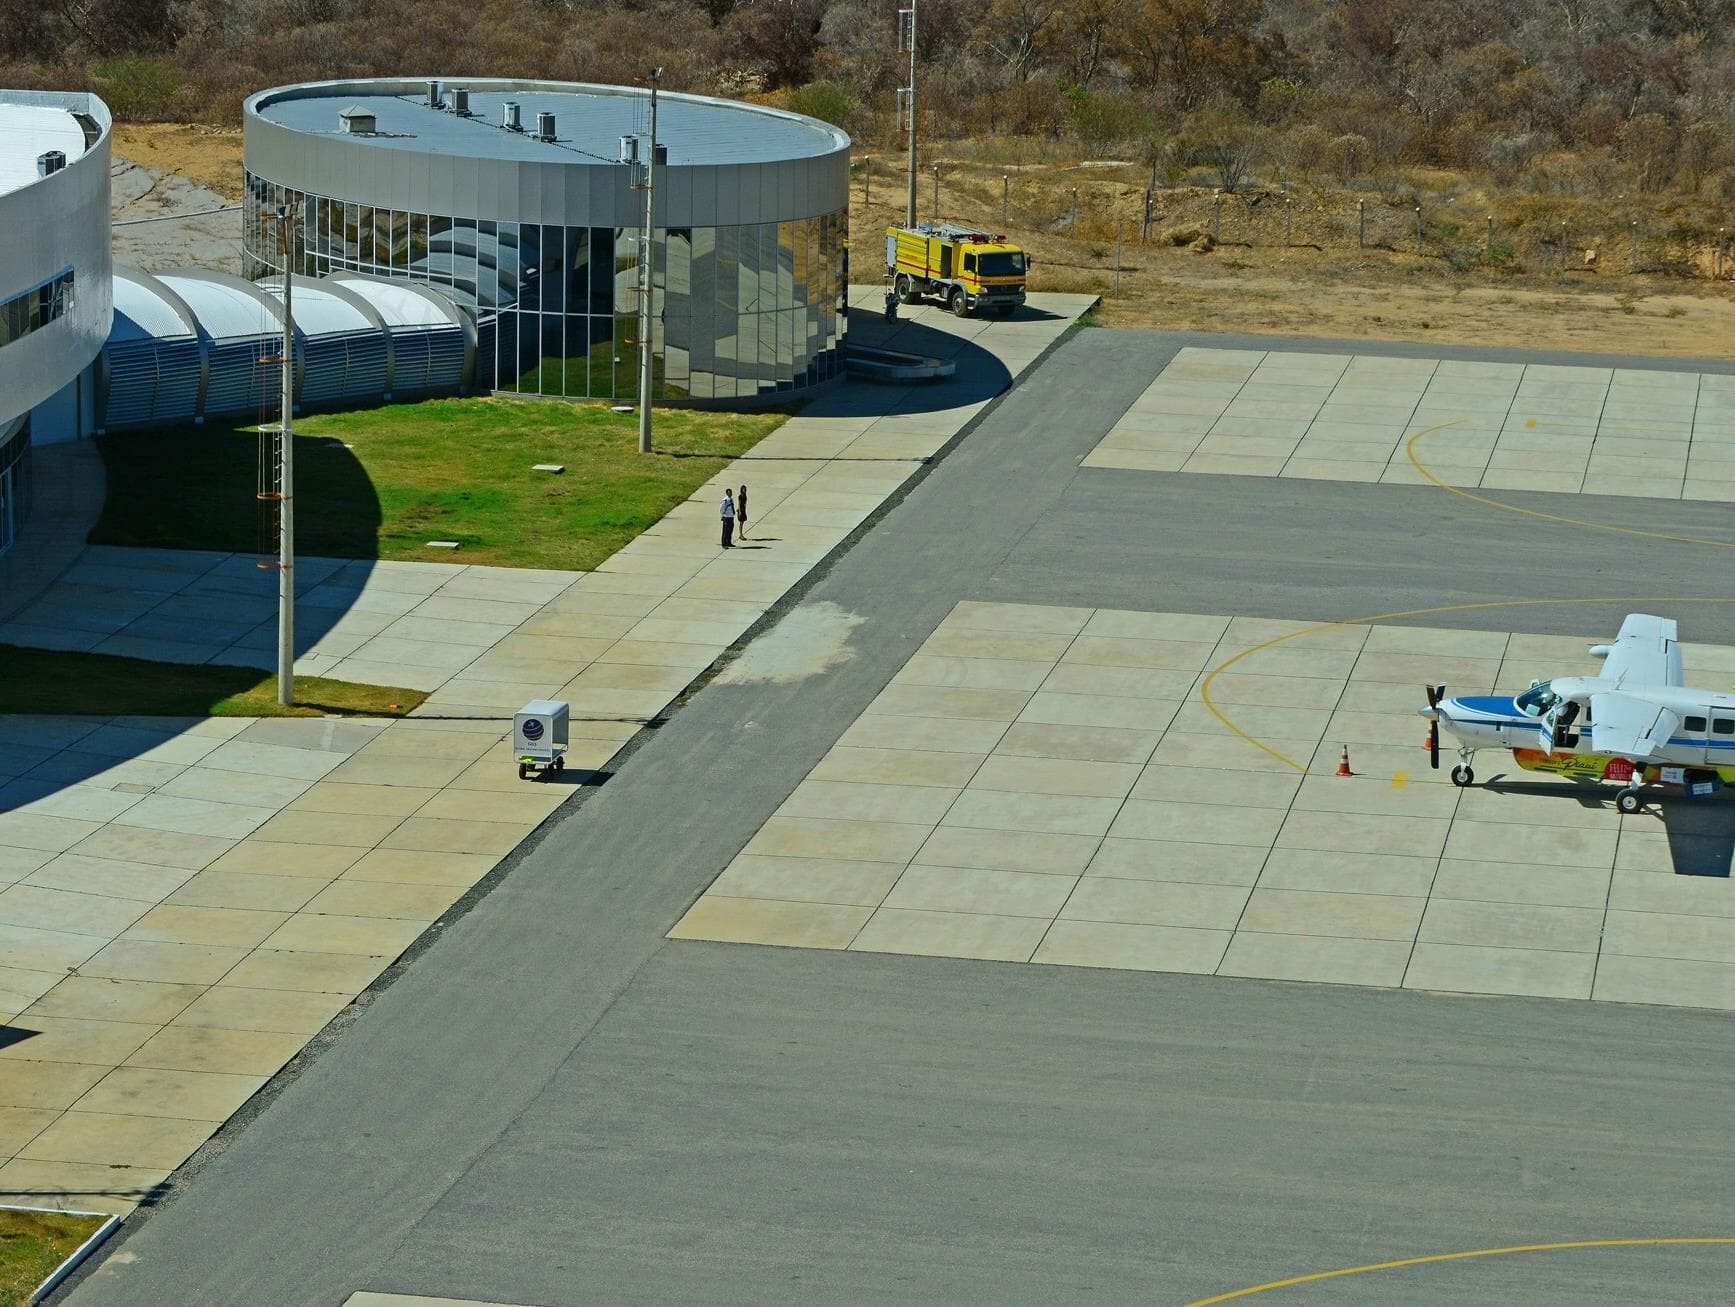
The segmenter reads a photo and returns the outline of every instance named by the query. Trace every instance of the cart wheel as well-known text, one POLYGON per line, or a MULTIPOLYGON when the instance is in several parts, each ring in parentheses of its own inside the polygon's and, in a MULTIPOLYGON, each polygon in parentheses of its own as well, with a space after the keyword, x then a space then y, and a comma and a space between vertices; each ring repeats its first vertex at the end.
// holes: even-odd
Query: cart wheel
POLYGON ((557 774, 563 772, 564 768, 564 761, 563 757, 557 757, 552 764, 554 770, 557 774))
POLYGON ((521 780, 528 779, 531 772, 531 768, 529 764, 521 763, 518 766, 518 778, 521 780))

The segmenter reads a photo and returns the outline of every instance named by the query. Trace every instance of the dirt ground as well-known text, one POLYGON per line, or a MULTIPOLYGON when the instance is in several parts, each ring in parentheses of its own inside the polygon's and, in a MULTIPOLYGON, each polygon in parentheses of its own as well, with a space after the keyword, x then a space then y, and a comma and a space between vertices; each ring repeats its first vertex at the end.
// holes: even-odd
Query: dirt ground
POLYGON ((114 155, 157 173, 175 175, 208 189, 235 203, 243 194, 242 133, 237 129, 166 123, 120 123, 115 126, 112 150, 114 155))
MULTIPOLYGON (((945 219, 991 226, 1032 255, 1031 289, 1100 293, 1102 325, 1680 356, 1724 356, 1735 350, 1735 284, 1710 278, 1712 248, 1696 252, 1702 277, 1629 271, 1625 224, 1615 223, 1612 236, 1574 233, 1564 244, 1524 250, 1531 267, 1565 256, 1566 272, 1454 266, 1447 249, 1481 249, 1484 195, 1466 190, 1456 212, 1470 219, 1456 246, 1447 246, 1431 218, 1426 254, 1417 254, 1409 212, 1370 200, 1366 249, 1357 245, 1353 203, 1311 201, 1251 208, 1240 200, 1224 202, 1220 244, 1208 252, 1162 242, 1162 235, 1210 230, 1211 191, 1197 187, 1160 190, 1150 243, 1137 241, 1144 186, 1142 169, 1109 163, 1062 166, 943 162, 937 212, 945 219), (1073 238, 1072 195, 1078 187, 1077 238, 1073 238)), ((885 224, 903 221, 906 180, 898 159, 873 158, 871 183, 858 165, 852 188, 853 278, 869 281, 885 224)), ((924 171, 918 187, 918 218, 935 213, 933 175, 924 171)), ((1666 251, 1659 239, 1640 251, 1653 259, 1666 251)))
MULTIPOLYGON (((1222 224, 1224 241, 1209 253, 1136 239, 1142 192, 1138 169, 1118 166, 1034 167, 956 162, 942 164, 941 213, 950 219, 993 224, 1006 203, 1005 232, 1033 256, 1032 290, 1091 291, 1104 296, 1098 320, 1105 325, 1701 357, 1735 354, 1735 286, 1727 281, 1625 272, 1618 248, 1589 265, 1575 244, 1565 272, 1456 271, 1445 257, 1338 243, 1305 217, 1268 218, 1256 229, 1240 207, 1222 224), (1070 187, 1080 188, 1079 238, 1071 237, 1070 187), (1116 229, 1122 234, 1118 292, 1115 267, 1116 229)), ((121 124, 116 129, 114 153, 149 170, 176 175, 235 201, 242 192, 240 131, 178 124, 121 124)), ((903 218, 904 179, 880 151, 867 184, 860 169, 851 190, 855 280, 871 281, 883 227, 903 218)), ((1152 233, 1202 224, 1209 193, 1172 191, 1165 197, 1152 233)), ((920 217, 932 216, 932 174, 923 174, 917 194, 920 217)), ((1466 195, 1464 208, 1480 207, 1481 195, 1466 195)))

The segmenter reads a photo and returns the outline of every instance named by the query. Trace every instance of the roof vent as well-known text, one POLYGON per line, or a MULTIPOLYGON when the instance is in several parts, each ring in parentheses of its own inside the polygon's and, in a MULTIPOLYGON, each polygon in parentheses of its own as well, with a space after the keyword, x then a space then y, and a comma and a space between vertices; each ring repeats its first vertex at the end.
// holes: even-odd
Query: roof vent
POLYGON ((353 105, 340 111, 340 131, 350 134, 373 134, 376 130, 376 115, 358 105, 353 105))
POLYGON ((539 112, 537 116, 537 125, 536 138, 546 142, 553 142, 556 138, 556 122, 555 115, 550 112, 539 112))
POLYGON ((502 127, 509 131, 518 132, 522 131, 520 108, 519 102, 507 101, 502 104, 502 127))
POLYGON ((55 150, 50 150, 40 154, 36 160, 38 176, 45 177, 62 170, 66 167, 66 157, 63 151, 55 150))
POLYGON ((456 116, 466 117, 470 116, 469 93, 468 88, 454 87, 450 91, 451 101, 451 110, 456 116))
POLYGON ((619 163, 637 164, 639 157, 639 142, 636 136, 623 135, 619 139, 619 163))
POLYGON ((442 107, 441 86, 439 80, 431 79, 427 81, 427 105, 437 109, 442 107))

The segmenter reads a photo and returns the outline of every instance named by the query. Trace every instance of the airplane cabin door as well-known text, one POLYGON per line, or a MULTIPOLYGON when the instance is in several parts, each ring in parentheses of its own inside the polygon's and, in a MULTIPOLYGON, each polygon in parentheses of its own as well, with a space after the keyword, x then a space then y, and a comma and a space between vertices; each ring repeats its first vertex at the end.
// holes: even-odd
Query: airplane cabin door
POLYGON ((1715 709, 1710 712, 1709 731, 1706 737, 1706 761, 1712 765, 1729 766, 1735 765, 1735 710, 1725 709, 1715 709))

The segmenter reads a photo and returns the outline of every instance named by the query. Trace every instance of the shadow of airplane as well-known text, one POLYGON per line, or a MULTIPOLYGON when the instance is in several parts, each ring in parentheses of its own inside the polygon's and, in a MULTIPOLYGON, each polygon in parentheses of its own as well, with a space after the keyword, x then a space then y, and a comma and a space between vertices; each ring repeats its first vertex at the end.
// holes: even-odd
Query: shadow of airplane
MULTIPOLYGON (((1735 799, 1728 790, 1709 797, 1693 798, 1671 792, 1651 790, 1646 792, 1646 805, 1632 821, 1656 820, 1667 837, 1673 874, 1678 875, 1729 879, 1735 860, 1735 799)), ((1615 790, 1607 785, 1586 781, 1564 787, 1557 783, 1517 781, 1497 775, 1477 787, 1501 794, 1551 796, 1563 802, 1571 801, 1584 810, 1602 811, 1613 808, 1615 790)))

